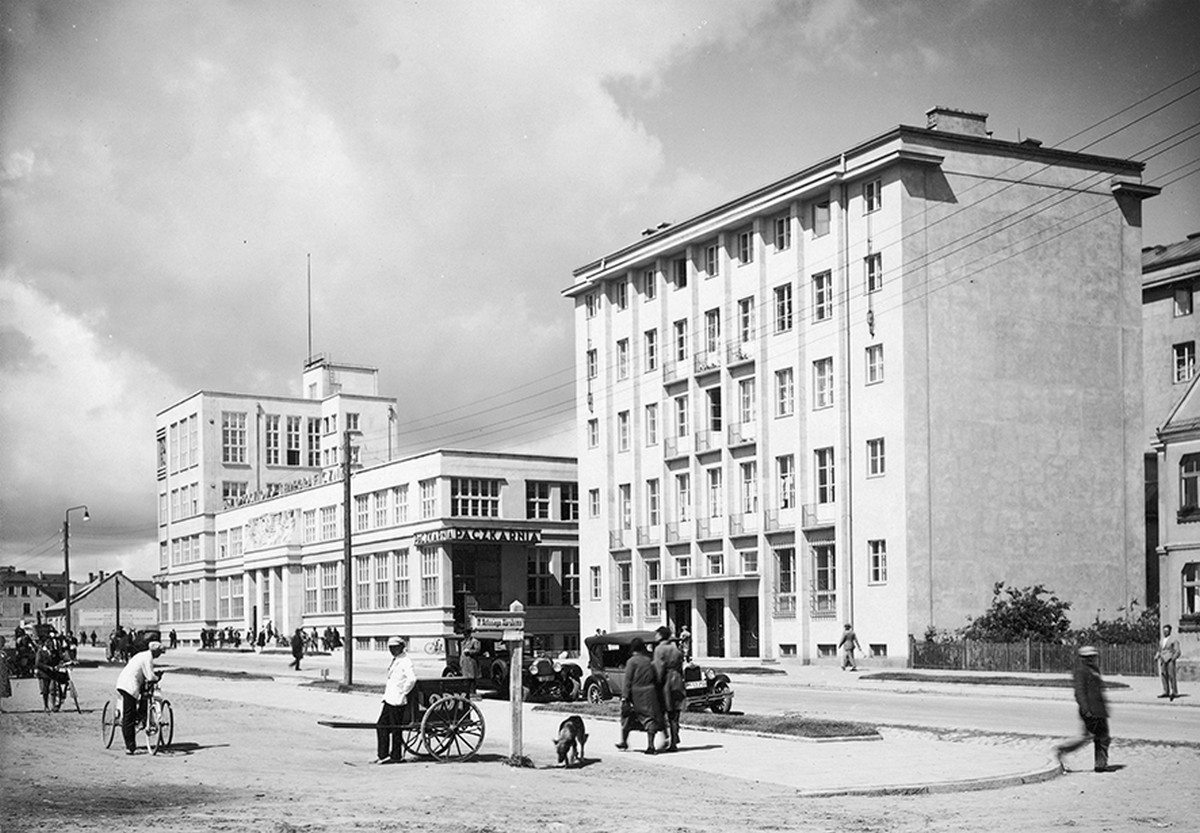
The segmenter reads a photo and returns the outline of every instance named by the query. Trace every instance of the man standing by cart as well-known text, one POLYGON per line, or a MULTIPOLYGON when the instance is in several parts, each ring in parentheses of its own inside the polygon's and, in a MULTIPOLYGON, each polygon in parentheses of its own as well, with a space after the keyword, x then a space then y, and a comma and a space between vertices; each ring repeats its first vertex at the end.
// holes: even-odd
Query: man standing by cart
POLYGON ((406 643, 401 637, 393 636, 388 641, 388 647, 392 657, 386 673, 382 708, 377 724, 377 764, 402 762, 404 758, 404 746, 400 727, 405 721, 407 699, 416 682, 416 675, 411 659, 406 652, 406 643))

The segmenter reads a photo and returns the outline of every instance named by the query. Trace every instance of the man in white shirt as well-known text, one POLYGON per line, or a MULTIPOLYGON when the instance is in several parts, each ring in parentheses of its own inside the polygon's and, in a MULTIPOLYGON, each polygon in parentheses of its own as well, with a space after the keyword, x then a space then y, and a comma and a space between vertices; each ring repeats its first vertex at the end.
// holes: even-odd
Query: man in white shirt
POLYGON ((1181 654, 1180 638, 1172 633, 1172 626, 1168 624, 1162 627, 1163 636, 1157 656, 1163 691, 1159 698, 1168 698, 1172 701, 1178 696, 1177 683, 1177 661, 1181 654))
POLYGON ((411 660, 406 651, 406 643, 402 638, 395 636, 389 639, 388 646, 392 658, 386 673, 382 710, 377 723, 377 764, 403 762, 404 747, 400 727, 404 722, 406 711, 403 707, 416 681, 416 674, 411 660))
POLYGON ((145 719, 146 701, 142 694, 146 682, 152 680, 157 681, 159 673, 155 671, 153 660, 163 654, 164 650, 161 642, 151 641, 145 651, 135 654, 128 662, 118 678, 116 687, 122 698, 122 732, 127 755, 133 755, 137 753, 135 738, 135 728, 137 721, 145 719))

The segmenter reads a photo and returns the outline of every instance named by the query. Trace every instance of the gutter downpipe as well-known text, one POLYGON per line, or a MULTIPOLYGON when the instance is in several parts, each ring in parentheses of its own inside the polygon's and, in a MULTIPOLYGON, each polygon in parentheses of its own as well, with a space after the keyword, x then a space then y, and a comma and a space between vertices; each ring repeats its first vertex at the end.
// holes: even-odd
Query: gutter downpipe
MULTIPOLYGON (((843 446, 844 470, 842 492, 842 513, 845 542, 844 566, 841 572, 844 577, 843 585, 845 589, 844 622, 854 623, 853 564, 854 553, 853 540, 852 482, 853 462, 851 380, 851 302, 852 294, 849 261, 850 252, 849 229, 849 189, 845 179, 845 158, 844 153, 842 157, 841 210, 841 266, 845 296, 842 319, 843 353, 842 383, 844 439, 843 446)), ((837 548, 835 543, 835 558, 837 553, 837 548)))

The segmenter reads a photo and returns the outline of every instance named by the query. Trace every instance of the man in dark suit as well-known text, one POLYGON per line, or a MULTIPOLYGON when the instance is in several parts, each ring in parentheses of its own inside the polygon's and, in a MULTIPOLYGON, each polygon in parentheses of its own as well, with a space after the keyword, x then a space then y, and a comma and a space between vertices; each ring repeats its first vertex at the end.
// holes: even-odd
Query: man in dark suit
POLYGON ((1108 771, 1108 752, 1110 741, 1107 704, 1103 691, 1103 683, 1098 666, 1098 650, 1091 646, 1084 646, 1078 649, 1078 657, 1074 675, 1074 694, 1084 726, 1084 733, 1081 738, 1056 746, 1056 754, 1061 766, 1063 757, 1092 741, 1094 745, 1094 771, 1103 773, 1108 771))

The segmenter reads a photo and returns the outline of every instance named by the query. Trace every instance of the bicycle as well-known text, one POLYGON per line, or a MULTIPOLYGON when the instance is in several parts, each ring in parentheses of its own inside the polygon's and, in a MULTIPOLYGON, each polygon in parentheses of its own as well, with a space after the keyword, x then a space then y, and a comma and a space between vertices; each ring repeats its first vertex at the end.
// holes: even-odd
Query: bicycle
MULTIPOLYGON (((146 681, 143 696, 147 701, 145 719, 137 721, 136 731, 144 733, 146 746, 149 753, 154 754, 168 749, 172 745, 175 725, 172 704, 160 694, 159 681, 146 681)), ((106 748, 110 748, 122 721, 122 698, 114 698, 107 701, 102 711, 102 739, 106 748)))
POLYGON ((77 689, 70 669, 77 664, 74 660, 58 664, 57 670, 65 675, 65 681, 53 681, 49 689, 50 703, 53 711, 59 711, 66 700, 68 693, 72 699, 77 713, 81 713, 77 689))

